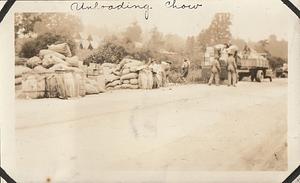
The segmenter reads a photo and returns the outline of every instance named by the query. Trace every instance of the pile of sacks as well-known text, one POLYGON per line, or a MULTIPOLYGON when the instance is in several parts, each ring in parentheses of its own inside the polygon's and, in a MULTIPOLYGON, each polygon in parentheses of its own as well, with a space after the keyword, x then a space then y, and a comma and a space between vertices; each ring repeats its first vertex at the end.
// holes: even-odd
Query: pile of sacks
POLYGON ((22 92, 25 98, 64 98, 64 99, 69 98, 84 96, 87 94, 96 94, 105 91, 104 80, 99 77, 86 78, 86 75, 83 63, 77 56, 72 56, 70 49, 67 43, 61 43, 63 44, 51 45, 46 49, 40 50, 38 55, 28 59, 16 58, 15 67, 15 84, 22 92))
POLYGON ((27 61, 27 59, 23 58, 16 57, 15 60, 15 86, 16 90, 21 90, 22 86, 22 76, 25 74, 32 72, 32 69, 29 68, 25 66, 25 65, 27 61))
POLYGON ((106 63, 102 64, 102 69, 105 77, 106 87, 108 89, 136 89, 140 88, 139 75, 139 73, 143 70, 147 68, 147 66, 142 62, 137 60, 126 58, 119 63, 120 64, 116 64, 106 63))
POLYGON ((61 44, 48 46, 48 49, 40 50, 38 55, 28 59, 16 58, 15 66, 15 86, 20 89, 25 96, 21 98, 60 98, 64 99, 83 96, 91 94, 98 94, 107 90, 120 89, 150 89, 162 86, 161 71, 159 64, 148 65, 141 61, 127 58, 123 59, 119 64, 107 63, 100 65, 96 64, 88 67, 82 64, 84 63, 76 56, 72 56, 69 46, 65 43, 61 44))

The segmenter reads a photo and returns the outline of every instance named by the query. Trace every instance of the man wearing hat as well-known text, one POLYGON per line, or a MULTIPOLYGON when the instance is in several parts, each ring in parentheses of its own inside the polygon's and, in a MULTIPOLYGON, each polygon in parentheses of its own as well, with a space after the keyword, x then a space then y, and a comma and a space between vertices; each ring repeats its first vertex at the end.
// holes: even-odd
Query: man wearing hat
POLYGON ((221 69, 220 64, 218 58, 219 58, 218 54, 215 54, 214 57, 214 59, 212 63, 211 64, 211 74, 208 85, 211 85, 213 81, 214 80, 215 80, 215 84, 218 86, 219 85, 220 73, 221 69))
POLYGON ((234 50, 229 50, 228 56, 229 55, 227 62, 228 79, 228 86, 234 85, 232 86, 236 87, 236 80, 237 78, 236 73, 237 67, 234 56, 233 57, 234 53, 234 50))

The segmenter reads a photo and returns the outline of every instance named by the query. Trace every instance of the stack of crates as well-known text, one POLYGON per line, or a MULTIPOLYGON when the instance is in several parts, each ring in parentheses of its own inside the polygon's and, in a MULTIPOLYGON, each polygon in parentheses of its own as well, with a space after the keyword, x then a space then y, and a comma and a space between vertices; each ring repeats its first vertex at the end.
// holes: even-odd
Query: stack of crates
POLYGON ((211 65, 212 61, 213 63, 214 57, 214 48, 212 47, 207 47, 206 49, 204 61, 204 66, 208 66, 211 65))

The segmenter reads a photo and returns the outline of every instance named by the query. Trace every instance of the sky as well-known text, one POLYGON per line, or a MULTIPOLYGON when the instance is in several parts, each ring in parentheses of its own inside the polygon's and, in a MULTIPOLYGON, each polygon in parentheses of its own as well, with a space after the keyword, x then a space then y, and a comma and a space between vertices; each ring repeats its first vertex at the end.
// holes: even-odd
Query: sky
MULTIPOLYGON (((276 35, 279 40, 283 39, 288 40, 288 19, 290 18, 291 14, 290 10, 279 0, 200 0, 196 1, 190 0, 177 0, 177 5, 202 3, 202 7, 200 7, 196 10, 179 10, 166 8, 164 4, 168 0, 154 0, 150 1, 134 0, 129 3, 143 4, 148 3, 153 7, 150 11, 149 18, 147 21, 144 16, 144 10, 132 10, 113 11, 93 10, 78 14, 85 26, 93 25, 94 27, 105 28, 114 32, 122 31, 133 22, 137 21, 140 24, 144 31, 148 31, 156 26, 161 33, 168 34, 177 34, 183 37, 190 36, 197 36, 201 30, 208 27, 215 13, 220 12, 229 12, 232 16, 232 22, 231 31, 234 38, 241 38, 245 40, 257 41, 259 40, 268 38, 268 36, 272 34, 276 35)), ((103 4, 113 4, 118 1, 107 1, 103 4)))

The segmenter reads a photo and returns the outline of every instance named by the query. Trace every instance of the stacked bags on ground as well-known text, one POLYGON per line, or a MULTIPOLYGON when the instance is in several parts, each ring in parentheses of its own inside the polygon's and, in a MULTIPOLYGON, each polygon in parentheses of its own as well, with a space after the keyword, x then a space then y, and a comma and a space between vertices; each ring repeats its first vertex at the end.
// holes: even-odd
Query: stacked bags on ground
POLYGON ((119 64, 115 64, 107 63, 102 64, 102 68, 105 79, 106 87, 108 90, 117 89, 137 89, 139 88, 144 89, 148 89, 152 88, 153 82, 153 76, 151 71, 142 61, 126 58, 124 58, 119 64))
POLYGON ((143 62, 137 60, 131 59, 125 58, 127 59, 123 59, 119 64, 119 69, 121 74, 120 79, 120 88, 123 89, 138 89, 139 87, 139 79, 138 81, 139 73, 140 71, 146 68, 146 64, 145 66, 143 62))
POLYGON ((150 89, 162 86, 160 70, 158 65, 153 64, 149 66, 142 61, 126 58, 122 60, 119 64, 105 63, 100 66, 97 64, 92 64, 88 67, 83 65, 83 62, 76 56, 72 56, 70 49, 67 43, 61 43, 63 44, 51 45, 46 49, 40 50, 38 55, 28 59, 18 58, 17 56, 15 63, 15 88, 21 90, 24 95, 22 98, 60 98, 64 99, 83 96, 91 94, 96 94, 114 89, 150 89))
POLYGON ((63 98, 84 96, 86 92, 85 91, 85 75, 82 69, 83 62, 79 60, 78 56, 72 56, 70 49, 67 43, 63 43, 61 44, 48 46, 48 49, 40 50, 39 55, 28 59, 29 60, 23 61, 17 57, 16 64, 22 63, 24 65, 20 66, 16 65, 15 72, 16 84, 20 83, 20 79, 22 84, 22 91, 25 95, 26 98, 42 98, 46 97, 51 98, 57 98, 55 97, 63 98))
POLYGON ((120 80, 120 76, 121 74, 118 68, 118 66, 117 64, 109 63, 103 63, 101 66, 102 72, 104 76, 105 84, 106 89, 110 90, 111 89, 117 89, 120 84, 121 84, 120 80))
POLYGON ((27 61, 27 59, 23 58, 16 57, 15 60, 15 86, 16 90, 20 90, 22 86, 21 83, 22 85, 22 77, 23 75, 32 71, 33 70, 29 68, 25 66, 25 65, 27 61))

